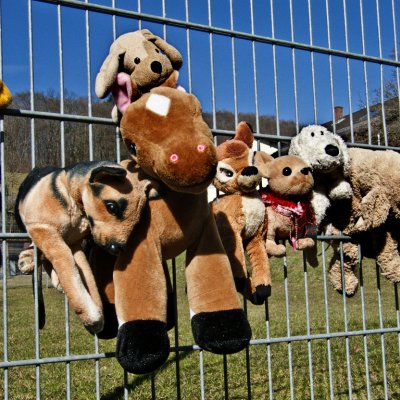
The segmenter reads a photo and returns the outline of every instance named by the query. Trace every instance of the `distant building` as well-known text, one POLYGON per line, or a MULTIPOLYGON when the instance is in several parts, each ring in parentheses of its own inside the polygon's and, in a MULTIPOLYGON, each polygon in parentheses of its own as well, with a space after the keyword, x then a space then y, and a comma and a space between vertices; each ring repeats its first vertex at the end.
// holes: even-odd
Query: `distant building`
POLYGON ((335 121, 331 121, 321 124, 332 132, 336 127, 336 133, 343 137, 347 141, 351 141, 351 133, 353 132, 355 142, 362 143, 367 143, 379 145, 400 146, 399 115, 400 104, 398 96, 385 101, 383 109, 380 102, 369 107, 369 113, 366 107, 354 112, 351 114, 344 115, 342 106, 335 106, 335 121), (384 115, 386 123, 382 124, 384 115), (387 144, 385 138, 385 137, 387 137, 387 144))

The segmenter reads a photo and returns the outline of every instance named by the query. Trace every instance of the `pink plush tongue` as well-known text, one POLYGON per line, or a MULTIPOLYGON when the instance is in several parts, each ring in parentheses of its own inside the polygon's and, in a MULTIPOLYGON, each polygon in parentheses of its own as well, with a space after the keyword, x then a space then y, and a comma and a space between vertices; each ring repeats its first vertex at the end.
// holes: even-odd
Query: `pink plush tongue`
POLYGON ((112 88, 112 94, 114 98, 115 103, 120 112, 124 113, 126 109, 132 101, 131 99, 132 95, 132 87, 130 77, 127 73, 121 72, 118 73, 114 84, 112 88))

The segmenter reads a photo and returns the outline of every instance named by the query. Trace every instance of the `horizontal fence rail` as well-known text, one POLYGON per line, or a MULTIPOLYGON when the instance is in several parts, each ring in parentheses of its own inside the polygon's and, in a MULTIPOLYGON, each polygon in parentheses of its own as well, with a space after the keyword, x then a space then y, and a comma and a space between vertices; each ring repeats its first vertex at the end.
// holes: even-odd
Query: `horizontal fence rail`
MULTIPOLYGON (((354 267, 359 289, 352 295, 336 290, 330 282, 334 253, 339 257, 342 288, 346 287, 344 248, 353 238, 345 234, 316 236, 319 266, 314 268, 306 262, 306 252, 294 251, 286 241, 287 254, 282 258, 270 257, 272 273, 272 292, 263 305, 254 305, 240 297, 252 329, 249 347, 234 355, 217 355, 203 350, 193 342, 185 283, 185 255, 167 262, 174 294, 175 327, 169 332, 170 354, 165 364, 152 374, 136 375, 124 371, 115 358, 116 339, 103 340, 89 333, 70 309, 66 297, 55 288, 50 278, 38 266, 37 255, 32 276, 22 275, 18 268, 18 254, 30 245, 30 237, 16 226, 14 207, 18 186, 34 166, 54 165, 64 167, 76 162, 103 159, 118 161, 130 157, 118 129, 111 118, 112 98, 98 99, 94 91, 96 75, 113 41, 121 34, 139 29, 148 29, 172 44, 182 53, 184 63, 179 72, 179 85, 198 97, 216 145, 234 136, 236 126, 242 119, 252 124, 257 150, 271 146, 280 155, 287 154, 291 139, 306 125, 319 124, 342 136, 348 147, 400 151, 400 63, 397 32, 400 22, 400 8, 396 0, 325 1, 223 0, 126 1, 115 0, 0 0, 0 76, 13 94, 13 103, 0 111, 1 266, 0 397, 7 399, 230 399, 400 399, 400 310, 397 284, 386 279, 375 260, 363 256, 367 249, 358 244, 358 263, 354 267), (39 329, 39 297, 43 292, 46 315, 45 327, 39 329)), ((216 189, 211 187, 208 195, 215 197, 216 189)))

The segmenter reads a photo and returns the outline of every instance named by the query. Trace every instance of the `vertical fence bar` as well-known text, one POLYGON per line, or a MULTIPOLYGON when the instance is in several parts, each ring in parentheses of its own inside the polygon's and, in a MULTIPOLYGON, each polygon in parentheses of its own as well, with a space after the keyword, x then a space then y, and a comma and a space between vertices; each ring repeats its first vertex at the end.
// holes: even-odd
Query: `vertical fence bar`
MULTIPOLYGON (((381 110, 382 124, 384 136, 384 145, 388 147, 388 136, 386 120, 385 101, 385 92, 384 75, 383 68, 384 68, 383 64, 380 64, 380 88, 381 110)), ((380 9, 379 0, 376 0, 376 6, 377 24, 378 38, 379 58, 382 58, 382 43, 381 30, 380 9)))
MULTIPOLYGON (((347 302, 346 292, 345 289, 346 285, 345 281, 344 264, 344 258, 343 243, 344 242, 340 241, 340 258, 341 268, 342 288, 343 310, 344 328, 344 332, 347 333, 348 331, 347 302)), ((352 378, 351 374, 350 353, 350 340, 348 336, 346 336, 345 339, 346 354, 347 370, 348 390, 349 400, 353 399, 352 398, 352 378)))
MULTIPOLYGON (((330 333, 329 310, 328 296, 327 279, 326 256, 326 242, 322 240, 321 244, 322 268, 323 278, 324 300, 325 311, 326 329, 326 333, 328 334, 330 333)), ((332 363, 332 350, 331 341, 329 337, 327 339, 327 349, 328 363, 329 385, 329 389, 330 399, 333 400, 334 398, 333 374, 332 363)))
MULTIPOLYGON (((307 264, 306 255, 303 250, 303 260, 304 282, 305 295, 306 317, 306 323, 307 335, 310 336, 311 334, 310 313, 309 304, 308 294, 309 296, 308 281, 308 277, 307 264)), ((312 345, 311 340, 307 340, 308 351, 309 369, 310 391, 310 398, 314 400, 314 384, 312 350, 312 345)))
MULTIPOLYGON (((314 56, 314 52, 312 51, 310 52, 311 64, 312 85, 313 101, 314 120, 316 124, 318 120, 317 113, 317 105, 316 94, 315 73, 314 56)), ((311 5, 310 0, 308 0, 308 15, 309 33, 309 37, 310 45, 313 45, 313 35, 312 22, 312 18, 311 5)))
MULTIPOLYGON (((237 91, 236 68, 236 61, 235 38, 236 37, 232 36, 231 41, 231 47, 232 65, 233 77, 234 111, 234 115, 235 127, 237 126, 238 122, 238 114, 237 91)), ((232 0, 229 0, 230 20, 230 27, 231 31, 234 31, 234 26, 233 5, 232 0)))
MULTIPOLYGON (((364 332, 367 328, 366 317, 365 292, 364 290, 363 271, 362 248, 359 244, 358 248, 359 262, 359 270, 360 280, 359 280, 361 296, 362 318, 362 325, 364 332)), ((370 382, 369 366, 368 349, 368 340, 367 335, 363 335, 364 351, 365 373, 366 384, 367 388, 367 396, 368 400, 371 399, 370 382)))
MULTIPOLYGON (((176 399, 179 400, 181 399, 181 392, 180 369, 180 363, 179 342, 179 329, 178 314, 177 291, 177 284, 176 265, 176 261, 175 257, 172 261, 172 279, 173 277, 172 284, 173 293, 174 311, 174 315, 175 325, 174 329, 175 349, 175 356, 176 362, 175 361, 176 384, 176 399)), ((168 272, 168 270, 165 271, 168 272)))
MULTIPOLYGON (((7 314, 8 310, 7 295, 7 279, 6 256, 6 241, 2 240, 1 246, 2 252, 1 256, 2 276, 2 309, 3 347, 3 358, 6 363, 8 360, 8 323, 7 314)), ((1 189, 0 197, 1 195, 1 232, 6 234, 6 219, 4 210, 6 209, 5 186, 5 153, 4 142, 5 138, 4 127, 4 116, 0 115, 0 163, 1 167, 0 171, 1 181, 0 183, 1 189)), ((0 78, 3 79, 3 5, 2 0, 0 0, 0 78)), ((8 378, 8 369, 5 367, 3 374, 3 391, 4 399, 8 400, 8 387, 9 383, 8 378)))
MULTIPOLYGON (((293 74, 294 92, 295 114, 296 133, 300 132, 299 131, 299 118, 298 105, 297 82, 296 57, 296 52, 295 48, 292 48, 292 64, 293 74)), ((294 31, 293 8, 293 2, 294 1, 290 0, 289 4, 290 14, 290 23, 291 39, 294 43, 295 39, 294 31)))
MULTIPOLYGON (((372 145, 372 139, 371 118, 370 112, 369 93, 368 77, 367 70, 367 62, 363 61, 364 77, 366 100, 367 119, 368 131, 368 143, 372 145)), ((363 4, 363 0, 360 0, 360 20, 361 30, 362 48, 362 52, 364 56, 366 54, 365 43, 364 19, 363 4)))
MULTIPOLYGON (((350 123, 351 141, 354 142, 353 114, 352 99, 352 84, 351 77, 350 62, 350 58, 346 57, 346 61, 348 90, 349 113, 350 123)), ((349 51, 348 34, 347 8, 346 0, 343 0, 343 16, 344 20, 345 38, 345 47, 347 53, 349 51)))
MULTIPOLYGON (((256 48, 256 44, 254 40, 251 41, 252 45, 252 55, 253 77, 253 81, 255 93, 255 99, 254 97, 255 102, 256 132, 260 132, 259 111, 258 91, 257 72, 256 48)), ((250 0, 250 10, 251 32, 253 36, 255 34, 254 17, 254 9, 253 0, 250 0)))
MULTIPOLYGON (((382 330, 384 327, 383 314, 382 301, 382 297, 380 281, 380 269, 377 263, 375 267, 376 269, 377 292, 378 303, 379 319, 379 326, 382 330)), ((383 378, 384 390, 385 399, 388 399, 387 375, 386 364, 385 336, 383 332, 380 336, 381 341, 382 363, 383 378)))
MULTIPOLYGON (((216 129, 217 127, 216 116, 216 110, 215 89, 214 66, 214 59, 213 38, 213 34, 211 31, 209 34, 210 62, 211 76, 212 105, 212 114, 213 118, 212 129, 216 129)), ((207 0, 208 16, 208 24, 210 28, 212 25, 212 19, 211 0, 207 0)))

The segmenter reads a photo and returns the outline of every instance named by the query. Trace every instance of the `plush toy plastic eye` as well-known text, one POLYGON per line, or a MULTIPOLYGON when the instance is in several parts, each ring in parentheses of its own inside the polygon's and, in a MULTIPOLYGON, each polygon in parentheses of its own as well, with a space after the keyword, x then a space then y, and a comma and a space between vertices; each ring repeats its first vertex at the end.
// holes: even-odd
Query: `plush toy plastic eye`
POLYGON ((286 167, 282 170, 282 174, 285 176, 290 176, 292 172, 291 168, 287 167, 286 167))
POLYGON ((110 214, 115 215, 118 213, 119 209, 119 208, 118 204, 114 201, 108 200, 109 201, 105 201, 105 205, 107 210, 110 214))
POLYGON ((324 132, 322 131, 320 131, 321 135, 324 135, 324 132))
POLYGON ((160 53, 159 49, 155 48, 157 49, 155 49, 156 53, 160 53))
POLYGON ((232 177, 233 176, 233 172, 228 169, 222 168, 220 170, 221 174, 222 174, 228 177, 232 177))
POLYGON ((139 57, 136 57, 134 60, 135 64, 139 64, 141 61, 139 57))
POLYGON ((315 133, 313 132, 311 132, 311 136, 314 137, 315 135, 315 133))

